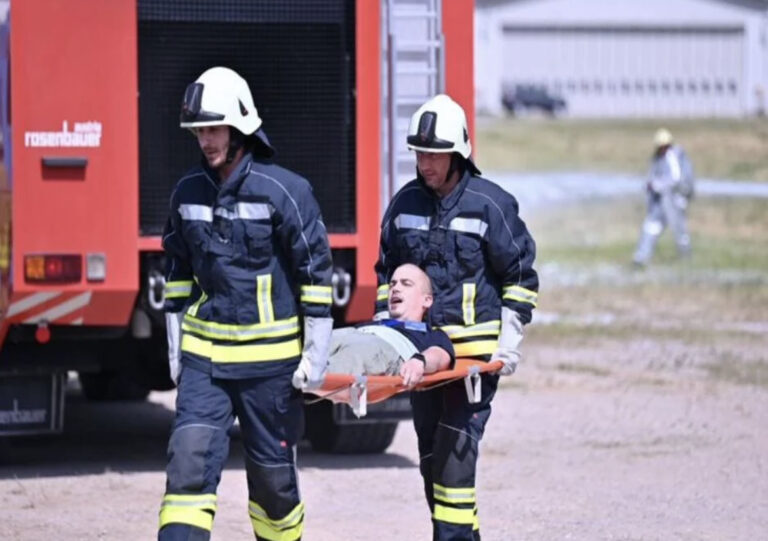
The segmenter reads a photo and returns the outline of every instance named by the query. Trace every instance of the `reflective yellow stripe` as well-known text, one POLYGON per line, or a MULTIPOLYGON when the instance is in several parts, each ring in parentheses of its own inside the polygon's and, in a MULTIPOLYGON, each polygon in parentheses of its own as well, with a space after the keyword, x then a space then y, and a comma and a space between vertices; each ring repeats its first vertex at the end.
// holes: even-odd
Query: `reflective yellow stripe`
POLYGON ((453 343, 456 357, 468 357, 492 354, 495 350, 499 340, 480 340, 476 341, 463 343, 453 343))
POLYGON ((537 305, 538 294, 534 291, 515 285, 505 287, 503 297, 505 299, 528 303, 536 307, 537 305))
POLYGON ((442 501, 448 503, 475 503, 475 488, 471 487, 461 488, 450 488, 444 487, 438 484, 433 484, 433 492, 435 500, 442 501))
POLYGON ((474 518, 473 529, 475 531, 479 531, 480 526, 479 523, 479 519, 477 505, 473 510, 474 514, 474 518))
POLYGON ((255 502, 249 500, 249 513, 254 531, 259 539, 263 539, 273 541, 294 541, 300 539, 303 533, 304 503, 299 503, 289 514, 282 518, 274 520, 270 519, 265 511, 255 502))
POLYGON ((292 335, 299 333, 298 317, 294 317, 269 323, 262 323, 245 325, 223 324, 205 321, 186 314, 182 324, 182 330, 203 337, 218 340, 243 341, 292 335))
POLYGON ((462 301, 463 317, 465 325, 474 325, 475 321, 475 308, 476 286, 474 283, 463 284, 463 299, 462 301))
POLYGON ((164 296, 167 298, 175 298, 188 297, 191 293, 194 281, 190 280, 188 281, 174 281, 166 282, 164 289, 164 296))
POLYGON ((272 292, 272 278, 271 273, 267 275, 261 275, 257 277, 257 299, 259 315, 259 320, 262 322, 270 322, 274 321, 274 315, 271 296, 272 292))
POLYGON ((305 285, 300 288, 301 292, 300 301, 303 302, 323 304, 332 304, 332 288, 329 286, 319 286, 305 285))
POLYGON ((199 299, 192 305, 190 307, 187 311, 187 315, 196 316, 199 308, 208 298, 205 292, 203 291, 199 299))
POLYGON ((239 363, 277 361, 297 357, 301 352, 301 344, 298 338, 284 342, 273 344, 241 345, 225 346, 216 344, 185 333, 183 335, 181 349, 188 352, 208 358, 215 363, 239 363))
POLYGON ((474 525, 475 519, 474 509, 462 509, 440 505, 436 502, 434 506, 433 518, 438 521, 448 522, 456 524, 461 524, 474 525))
POLYGON ((440 329, 448 335, 451 340, 455 340, 463 338, 486 335, 498 336, 500 329, 500 320, 491 320, 488 321, 469 326, 453 325, 440 327, 440 329))
POLYGON ((159 528, 171 523, 177 523, 188 524, 203 529, 207 531, 211 531, 214 517, 217 507, 216 503, 217 499, 216 495, 212 494, 205 494, 201 495, 165 495, 160 511, 159 522, 159 528))
POLYGON ((382 285, 377 288, 377 301, 383 301, 388 300, 389 288, 390 287, 386 284, 382 285))

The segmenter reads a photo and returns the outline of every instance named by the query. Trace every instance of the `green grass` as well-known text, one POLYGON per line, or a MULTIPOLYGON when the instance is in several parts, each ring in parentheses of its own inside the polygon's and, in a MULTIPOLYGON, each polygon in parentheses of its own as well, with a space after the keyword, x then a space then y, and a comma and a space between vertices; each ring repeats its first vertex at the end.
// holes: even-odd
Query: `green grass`
POLYGON ((667 127, 689 154, 698 177, 768 181, 768 119, 626 120, 602 120, 527 118, 482 119, 477 121, 476 158, 481 169, 520 171, 600 171, 630 174, 646 174, 651 150, 654 131, 661 126, 667 127))
POLYGON ((630 199, 602 199, 539 210, 526 220, 537 241, 537 265, 541 281, 536 319, 555 316, 554 322, 528 327, 524 354, 528 360, 565 375, 579 374, 601 379, 625 377, 614 366, 628 370, 629 378, 647 377, 651 381, 675 381, 682 372, 726 384, 768 385, 768 199, 702 197, 693 202, 689 223, 693 237, 693 257, 689 260, 677 260, 670 232, 665 232, 652 264, 647 269, 635 270, 629 265, 644 211, 641 197, 630 199))
MULTIPOLYGON (((609 264, 626 265, 630 260, 638 238, 644 213, 644 203, 640 195, 629 200, 602 200, 583 202, 537 213, 528 219, 529 226, 537 241, 539 265, 549 262, 564 264, 589 265, 609 264)), ((673 238, 668 230, 661 237, 655 259, 656 263, 678 266, 681 272, 701 270, 717 271, 732 270, 741 273, 765 273, 768 277, 768 199, 730 198, 699 198, 693 202, 689 214, 689 226, 694 254, 690 262, 677 262, 673 238)))

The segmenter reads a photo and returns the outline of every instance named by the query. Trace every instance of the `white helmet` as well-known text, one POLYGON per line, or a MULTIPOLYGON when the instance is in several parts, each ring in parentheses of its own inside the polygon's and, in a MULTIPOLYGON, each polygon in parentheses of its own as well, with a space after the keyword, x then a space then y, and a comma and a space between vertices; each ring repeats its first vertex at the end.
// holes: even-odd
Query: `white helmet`
POLYGON ((180 119, 180 128, 194 128, 206 126, 228 125, 237 129, 245 135, 250 135, 257 131, 262 123, 254 104, 247 82, 233 70, 225 67, 214 67, 207 70, 193 83, 188 86, 184 95, 180 119))
POLYGON ((471 145, 469 138, 465 113, 460 105, 444 94, 438 94, 421 106, 412 117, 408 128, 407 145, 410 150, 434 153, 447 153, 458 152, 464 159, 469 159, 471 152, 471 145))

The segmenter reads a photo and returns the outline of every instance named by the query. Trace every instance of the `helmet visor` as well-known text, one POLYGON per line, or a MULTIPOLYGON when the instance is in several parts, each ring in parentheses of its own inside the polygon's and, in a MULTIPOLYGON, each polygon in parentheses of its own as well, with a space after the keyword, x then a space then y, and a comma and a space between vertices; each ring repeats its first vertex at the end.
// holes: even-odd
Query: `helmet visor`
POLYGON ((418 128, 416 134, 407 136, 407 143, 412 146, 416 147, 440 150, 448 150, 454 148, 454 143, 450 141, 444 140, 436 137, 435 133, 435 129, 437 121, 437 114, 431 111, 427 111, 420 116, 418 128))
POLYGON ((196 82, 187 86, 182 103, 180 118, 180 123, 209 122, 220 121, 224 120, 225 115, 217 113, 208 112, 202 110, 201 105, 204 86, 202 83, 196 82))

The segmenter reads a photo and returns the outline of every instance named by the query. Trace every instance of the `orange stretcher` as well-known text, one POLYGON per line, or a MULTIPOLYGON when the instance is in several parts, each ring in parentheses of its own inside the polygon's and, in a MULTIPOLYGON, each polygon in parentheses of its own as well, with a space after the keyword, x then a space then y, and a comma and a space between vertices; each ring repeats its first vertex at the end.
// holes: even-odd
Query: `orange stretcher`
POLYGON ((348 374, 328 373, 321 387, 310 391, 320 397, 334 401, 348 404, 358 418, 367 415, 367 404, 383 401, 400 392, 425 390, 462 379, 464 380, 469 403, 478 403, 481 399, 481 384, 480 375, 484 373, 495 373, 503 367, 502 361, 486 362, 462 358, 458 358, 453 369, 427 374, 421 382, 412 387, 404 386, 400 376, 370 375, 357 376, 348 374))

